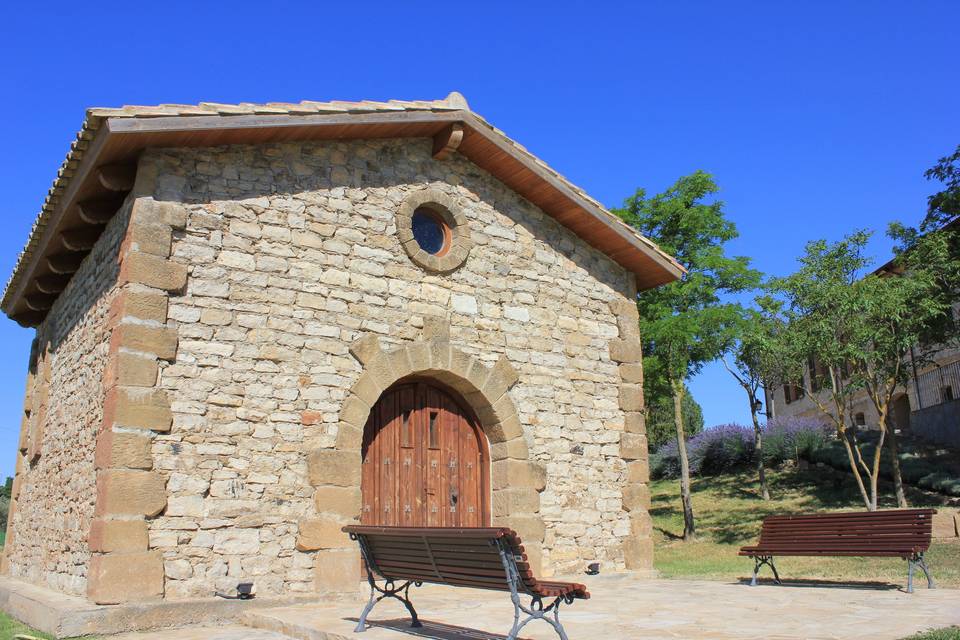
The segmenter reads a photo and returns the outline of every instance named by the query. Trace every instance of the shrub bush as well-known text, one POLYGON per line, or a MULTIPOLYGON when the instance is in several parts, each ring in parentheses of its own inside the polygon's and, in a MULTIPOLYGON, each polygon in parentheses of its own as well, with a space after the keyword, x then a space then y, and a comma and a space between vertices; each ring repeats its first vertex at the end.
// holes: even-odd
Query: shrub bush
MULTIPOLYGON (((755 459, 754 433, 752 427, 736 424, 727 424, 710 428, 687 440, 687 450, 691 475, 715 475, 753 463, 755 459)), ((764 430, 763 443, 765 464, 774 465, 803 456, 825 445, 831 438, 830 428, 817 420, 791 418, 772 421, 764 430)), ((651 455, 650 463, 651 475, 655 478, 676 478, 681 474, 677 442, 673 439, 651 455)))

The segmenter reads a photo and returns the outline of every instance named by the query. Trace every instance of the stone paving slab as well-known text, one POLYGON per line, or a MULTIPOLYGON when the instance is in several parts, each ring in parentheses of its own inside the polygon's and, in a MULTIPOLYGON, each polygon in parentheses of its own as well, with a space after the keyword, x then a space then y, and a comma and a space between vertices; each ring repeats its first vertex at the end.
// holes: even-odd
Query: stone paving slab
POLYGON ((198 627, 179 629, 170 629, 153 632, 129 633, 109 636, 109 640, 290 640, 289 636, 275 632, 236 625, 228 625, 217 627, 198 627))
MULTIPOLYGON (((593 598, 560 610, 570 640, 643 638, 647 640, 701 639, 706 640, 897 640, 927 628, 960 625, 960 590, 926 590, 920 586, 912 596, 892 585, 888 587, 798 585, 752 587, 739 583, 669 580, 639 580, 626 576, 600 576, 586 579, 593 598)), ((362 636, 363 640, 399 640, 408 636, 441 640, 502 640, 512 624, 512 608, 508 594, 428 585, 416 590, 411 597, 425 626, 411 630, 403 606, 393 601, 381 603, 371 615, 372 627, 362 636)), ((357 640, 353 630, 364 601, 291 606, 248 612, 243 621, 253 627, 278 632, 300 640, 357 640)), ((522 631, 522 637, 531 640, 556 639, 548 624, 535 620, 522 631)))

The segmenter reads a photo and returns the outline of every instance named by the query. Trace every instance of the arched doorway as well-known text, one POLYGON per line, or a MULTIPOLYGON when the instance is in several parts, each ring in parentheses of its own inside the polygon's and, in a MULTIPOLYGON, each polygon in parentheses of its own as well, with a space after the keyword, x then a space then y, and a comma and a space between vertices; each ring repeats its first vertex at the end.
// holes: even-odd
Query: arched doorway
POLYGON ((395 384, 384 392, 371 410, 365 426, 362 445, 361 520, 363 524, 391 526, 489 526, 489 458, 486 439, 473 412, 460 400, 457 393, 431 381, 414 380, 395 384))

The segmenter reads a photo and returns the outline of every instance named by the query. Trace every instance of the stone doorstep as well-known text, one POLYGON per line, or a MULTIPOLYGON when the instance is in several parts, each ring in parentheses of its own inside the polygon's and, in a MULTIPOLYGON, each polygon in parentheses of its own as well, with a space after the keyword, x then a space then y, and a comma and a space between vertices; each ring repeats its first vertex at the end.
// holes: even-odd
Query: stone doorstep
POLYGON ((49 589, 4 576, 0 578, 0 609, 27 625, 58 638, 64 638, 95 634, 99 636, 135 631, 165 629, 202 624, 206 625, 238 622, 243 615, 253 609, 285 606, 318 602, 316 595, 275 598, 256 598, 246 601, 222 599, 198 599, 115 605, 96 605, 81 597, 65 595, 49 589))

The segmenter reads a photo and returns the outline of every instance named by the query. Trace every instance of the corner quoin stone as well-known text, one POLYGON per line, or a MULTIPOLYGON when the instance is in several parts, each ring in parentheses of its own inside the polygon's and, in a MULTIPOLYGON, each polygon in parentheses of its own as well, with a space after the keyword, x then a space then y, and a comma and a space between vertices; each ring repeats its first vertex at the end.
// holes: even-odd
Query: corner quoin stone
POLYGON ((145 551, 145 552, 96 554, 91 557, 88 578, 88 595, 96 604, 116 604, 141 601, 161 598, 164 593, 164 569, 161 551, 145 551))
POLYGON ((150 517, 156 516, 164 510, 167 501, 165 484, 161 474, 150 471, 108 469, 98 472, 97 483, 96 515, 140 515, 150 517))

